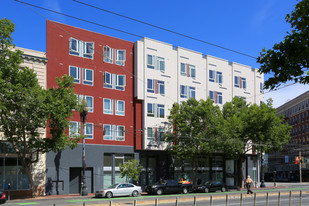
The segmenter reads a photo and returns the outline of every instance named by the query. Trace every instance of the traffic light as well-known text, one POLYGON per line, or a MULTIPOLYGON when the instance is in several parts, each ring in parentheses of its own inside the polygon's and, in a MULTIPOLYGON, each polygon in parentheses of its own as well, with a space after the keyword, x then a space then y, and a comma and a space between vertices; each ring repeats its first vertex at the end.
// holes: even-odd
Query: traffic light
POLYGON ((296 156, 295 159, 295 164, 299 164, 300 160, 298 156, 296 156))

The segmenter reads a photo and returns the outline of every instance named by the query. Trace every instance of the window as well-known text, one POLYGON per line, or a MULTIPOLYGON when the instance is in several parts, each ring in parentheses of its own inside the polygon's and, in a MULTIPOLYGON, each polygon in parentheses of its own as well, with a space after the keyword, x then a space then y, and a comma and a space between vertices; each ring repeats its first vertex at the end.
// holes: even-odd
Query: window
POLYGON ((260 83, 260 93, 263 93, 263 83, 260 83))
POLYGON ((180 72, 181 76, 187 76, 187 71, 186 64, 182 63, 181 64, 181 71, 180 72))
POLYGON ((74 121, 70 122, 69 129, 69 135, 71 138, 75 137, 79 137, 80 135, 80 123, 78 122, 72 122, 74 121))
POLYGON ((124 141, 125 139, 125 128, 124 126, 116 125, 104 125, 104 130, 103 139, 105 140, 109 140, 124 141))
POLYGON ((151 79, 147 79, 147 92, 152 93, 164 95, 165 93, 165 85, 164 81, 162 81, 151 79))
POLYGON ((83 130, 83 132, 85 136, 85 138, 89 139, 93 139, 93 124, 91 123, 85 123, 83 130))
POLYGON ((246 78, 243 78, 238 76, 234 76, 234 87, 237 87, 242 88, 246 90, 247 86, 246 82, 246 78))
POLYGON ((147 66, 148 68, 152 69, 156 68, 155 67, 154 61, 155 62, 154 60, 155 56, 151 55, 147 55, 147 66))
POLYGON ((158 128, 157 133, 157 137, 158 141, 164 141, 164 128, 158 128))
POLYGON ((211 99, 216 104, 222 104, 223 102, 223 97, 221 92, 214 91, 210 91, 209 94, 209 95, 211 99))
POLYGON ((191 87, 183 85, 180 85, 180 97, 183 98, 194 98, 195 100, 195 87, 191 87))
POLYGON ((155 81, 152 79, 147 79, 147 92, 154 93, 155 91, 155 86, 154 85, 155 81))
POLYGON ((196 70, 194 65, 189 65, 189 77, 192 77, 194 80, 196 76, 196 70))
POLYGON ((163 95, 165 94, 165 86, 164 81, 157 81, 157 93, 163 95))
POLYGON ((165 116, 165 111, 164 107, 166 107, 162 104, 148 103, 147 106, 147 116, 152 117, 164 118, 165 116))
POLYGON ((147 68, 159 70, 163 72, 165 71, 165 59, 162 57, 160 57, 152 55, 147 55, 147 68))
POLYGON ((149 127, 147 129, 147 140, 150 141, 155 141, 155 128, 149 127))
POLYGON ((71 66, 69 67, 69 71, 70 77, 71 75, 74 79, 74 83, 80 83, 80 69, 79 67, 71 66))
POLYGON ((83 71, 83 84, 89 85, 92 86, 93 84, 93 70, 84 68, 83 71))
POLYGON ((104 78, 103 87, 106 88, 114 89, 123 91, 125 90, 126 82, 126 75, 121 75, 113 74, 106 72, 104 72, 104 78))
POLYGON ((104 72, 104 87, 107 88, 112 88, 112 75, 110 73, 106 72, 104 72))
POLYGON ((116 88, 117 90, 121 90, 124 91, 126 84, 126 76, 124 75, 116 75, 116 88))
POLYGON ((82 57, 88 58, 92 59, 93 58, 94 50, 94 43, 92 42, 85 42, 72 38, 70 38, 69 43, 69 54, 82 57))
POLYGON ((88 110, 88 112, 93 112, 94 108, 93 110, 93 97, 84 95, 77 95, 77 97, 79 104, 82 104, 83 99, 85 99, 87 108, 88 110))
POLYGON ((164 105, 160 104, 158 104, 157 107, 157 117, 164 118, 165 116, 165 114, 164 105))
POLYGON ((103 113, 106 114, 113 114, 113 100, 111 99, 104 99, 103 102, 104 100, 103 109, 103 113))
POLYGON ((189 98, 194 98, 195 100, 195 87, 189 87, 189 98))
POLYGON ((220 86, 223 82, 223 77, 222 72, 220 72, 213 70, 209 70, 209 81, 211 82, 215 82, 220 84, 220 86))
POLYGON ((125 50, 116 50, 115 53, 116 54, 115 57, 115 64, 123 66, 125 65, 126 55, 125 50))
POLYGON ((125 101, 117 100, 115 102, 115 110, 116 108, 115 114, 117 115, 124 116, 125 114, 125 101))
POLYGON ((148 103, 147 106, 147 116, 154 117, 154 104, 150 103, 148 103))
POLYGON ((103 61, 109 63, 113 63, 113 49, 107 46, 106 46, 104 47, 103 48, 103 61))
POLYGON ((122 126, 117 126, 116 129, 117 127, 116 134, 116 140, 124 140, 125 136, 125 129, 124 128, 126 127, 122 126))
POLYGON ((180 97, 183 98, 187 98, 187 86, 181 85, 180 86, 180 97))
POLYGON ((103 138, 105 140, 112 140, 112 125, 104 125, 104 130, 103 135, 104 133, 103 138))

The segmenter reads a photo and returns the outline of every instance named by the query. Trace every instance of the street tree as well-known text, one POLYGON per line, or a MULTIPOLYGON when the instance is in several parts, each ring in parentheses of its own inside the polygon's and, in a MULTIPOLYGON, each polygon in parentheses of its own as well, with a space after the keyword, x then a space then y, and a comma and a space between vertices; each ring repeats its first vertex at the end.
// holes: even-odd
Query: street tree
POLYGON ((22 52, 18 50, 14 51, 15 46, 12 39, 11 35, 14 31, 14 24, 9 20, 4 18, 0 20, 0 130, 1 140, 10 143, 18 157, 28 178, 32 195, 35 195, 35 191, 33 171, 33 164, 39 161, 40 154, 52 151, 64 150, 68 145, 72 148, 76 146, 80 138, 69 138, 67 129, 69 126, 69 120, 72 114, 72 109, 76 109, 77 100, 74 91, 74 87, 73 78, 67 75, 56 79, 57 87, 46 90, 39 85, 38 80, 34 71, 26 67, 20 67, 22 61, 22 52), (46 127, 50 128, 46 139, 44 136, 46 127))
POLYGON ((224 125, 224 130, 225 134, 221 136, 222 138, 221 149, 228 158, 232 158, 237 160, 237 185, 243 187, 244 174, 242 168, 242 163, 248 152, 252 151, 261 153, 281 150, 284 145, 287 144, 290 138, 290 131, 291 127, 285 122, 283 116, 277 115, 277 111, 272 106, 272 100, 268 100, 266 104, 262 103, 261 105, 254 104, 250 105, 246 104, 243 99, 236 97, 232 101, 224 104, 222 111, 225 122, 224 125))
POLYGON ((269 74, 273 75, 269 79, 265 81, 265 85, 264 85, 266 89, 274 89, 278 87, 283 83, 290 81, 305 84, 309 83, 309 73, 308 75, 309 62, 309 0, 301 0, 295 7, 291 14, 286 14, 286 22, 290 24, 292 29, 287 35, 282 42, 275 44, 272 49, 267 50, 264 48, 257 59, 257 62, 261 64, 259 71, 265 74, 269 74))
POLYGON ((165 133, 165 139, 168 144, 167 150, 177 159, 182 160, 190 160, 192 169, 191 172, 191 177, 195 183, 196 180, 195 176, 198 165, 199 158, 212 154, 217 151, 217 141, 222 130, 221 129, 222 116, 219 107, 213 105, 213 102, 209 97, 206 101, 202 100, 198 101, 192 98, 179 104, 175 103, 168 118, 169 120, 169 127, 168 132, 165 133))
POLYGON ((129 179, 132 179, 133 181, 137 181, 139 180, 139 176, 143 168, 143 166, 141 166, 138 160, 132 159, 133 160, 129 160, 129 161, 119 165, 120 170, 121 178, 126 177, 126 181, 127 183, 129 179))

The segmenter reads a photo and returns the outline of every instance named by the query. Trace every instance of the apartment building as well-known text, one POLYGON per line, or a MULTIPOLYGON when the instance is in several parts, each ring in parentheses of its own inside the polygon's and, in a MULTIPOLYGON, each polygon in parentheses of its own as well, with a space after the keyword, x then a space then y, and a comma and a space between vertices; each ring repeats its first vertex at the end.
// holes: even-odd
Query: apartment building
MULTIPOLYGON (((84 98, 87 102, 88 114, 87 119, 82 133, 86 135, 85 142, 86 164, 86 181, 88 193, 92 193, 99 189, 124 180, 120 178, 119 165, 133 158, 138 159, 138 154, 134 149, 139 149, 140 145, 136 140, 135 135, 135 125, 136 116, 141 116, 140 112, 135 113, 135 107, 139 107, 139 103, 134 101, 133 94, 133 54, 134 43, 74 27, 51 21, 47 21, 47 55, 49 61, 47 67, 47 88, 56 87, 55 77, 59 77, 66 74, 74 77, 75 87, 75 92, 81 102, 84 98)), ((47 169, 46 176, 47 180, 46 189, 46 194, 56 194, 81 193, 82 148, 82 144, 80 144, 74 150, 68 149, 58 153, 51 152, 47 154, 47 169)), ((71 136, 77 135, 81 130, 81 126, 80 113, 74 110, 69 131, 71 136)))
MULTIPOLYGON (((21 162, 19 161, 16 153, 12 146, 9 142, 4 141, 0 141, 0 190, 8 190, 8 184, 12 185, 11 186, 11 196, 17 197, 22 196, 30 195, 31 194, 29 185, 29 181, 27 176, 23 170, 21 162)), ((19 66, 23 67, 27 67, 34 70, 37 76, 39 83, 41 87, 46 88, 46 68, 47 60, 45 52, 42 52, 19 47, 15 47, 14 50, 19 50, 23 52, 22 58, 24 62, 19 66)), ((34 181, 35 191, 37 195, 44 195, 45 187, 45 175, 44 175, 46 168, 46 154, 40 154, 39 161, 33 165, 33 169, 32 173, 34 177, 34 181)), ((40 129, 39 131, 42 138, 46 137, 45 129, 40 129)), ((2 134, 0 134, 0 139, 3 140, 2 134)))
POLYGON ((302 179, 305 181, 309 181, 309 159, 308 152, 306 147, 309 142, 309 91, 304 92, 304 93, 289 101, 277 108, 278 115, 282 115, 285 117, 285 121, 292 126, 291 133, 290 132, 291 138, 288 145, 284 147, 283 151, 277 152, 272 153, 268 155, 268 174, 266 174, 266 178, 273 179, 274 177, 279 181, 299 181, 299 174, 300 169, 299 164, 296 164, 296 157, 301 156, 300 160, 302 161, 301 167, 302 173, 302 179))
MULTIPOLYGON (((140 157, 146 172, 142 176, 141 183, 151 183, 156 181, 160 177, 171 177, 179 179, 185 174, 185 178, 192 179, 189 174, 191 169, 189 162, 182 163, 172 159, 163 151, 166 145, 163 140, 162 135, 168 121, 169 112, 175 102, 179 103, 192 97, 198 100, 203 99, 211 98, 215 104, 222 108, 223 104, 232 100, 234 96, 242 97, 246 102, 259 104, 264 101, 263 91, 262 90, 264 79, 263 75, 259 73, 257 69, 208 55, 193 51, 166 43, 147 38, 143 38, 135 43, 135 83, 134 94, 136 98, 142 102, 142 127, 144 131, 142 138, 142 149, 140 157)), ((211 159, 207 157, 202 158, 203 165, 199 172, 201 179, 208 179, 225 181, 230 185, 234 185, 235 164, 234 160, 225 160, 222 155, 218 154, 211 159), (223 172, 228 168, 229 172, 223 172)), ((244 174, 249 174, 258 182, 257 157, 253 155, 244 164, 244 174)))

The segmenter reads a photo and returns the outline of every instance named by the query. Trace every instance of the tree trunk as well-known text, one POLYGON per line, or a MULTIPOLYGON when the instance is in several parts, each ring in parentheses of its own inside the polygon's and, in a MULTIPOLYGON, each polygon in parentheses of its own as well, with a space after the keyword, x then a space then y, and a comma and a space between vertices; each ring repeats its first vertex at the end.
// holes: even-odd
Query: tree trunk
POLYGON ((32 173, 32 167, 31 163, 29 166, 26 162, 25 158, 21 157, 19 157, 20 162, 21 161, 23 168, 25 171, 29 181, 30 185, 31 196, 34 197, 35 197, 35 190, 33 178, 32 173))
POLYGON ((240 156, 237 161, 237 171, 236 171, 238 175, 237 176, 237 186, 242 187, 240 188, 244 188, 244 177, 242 167, 242 165, 244 157, 245 156, 241 155, 240 156))

